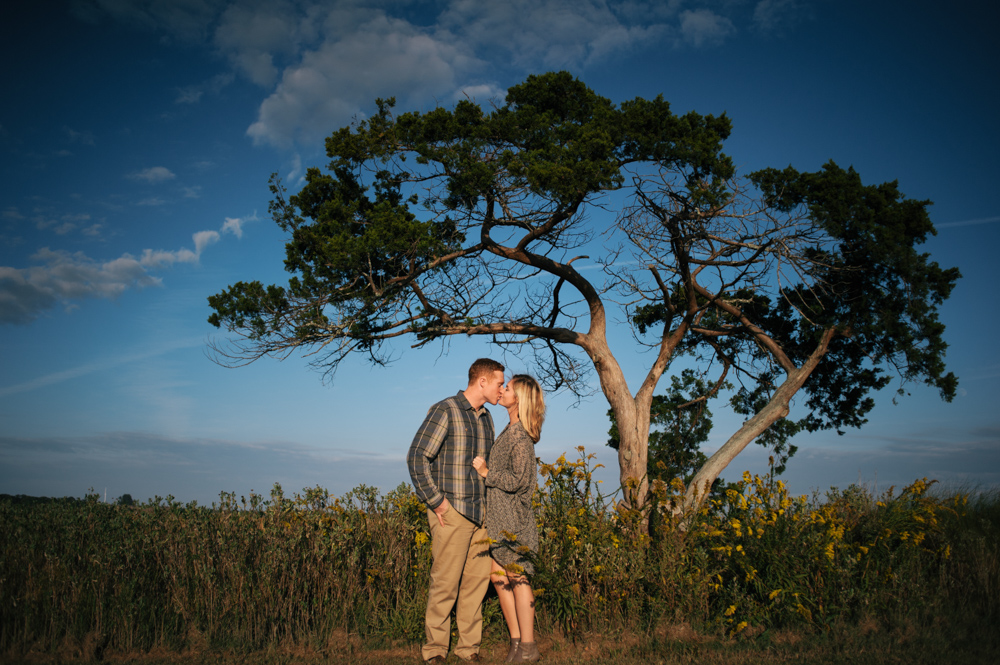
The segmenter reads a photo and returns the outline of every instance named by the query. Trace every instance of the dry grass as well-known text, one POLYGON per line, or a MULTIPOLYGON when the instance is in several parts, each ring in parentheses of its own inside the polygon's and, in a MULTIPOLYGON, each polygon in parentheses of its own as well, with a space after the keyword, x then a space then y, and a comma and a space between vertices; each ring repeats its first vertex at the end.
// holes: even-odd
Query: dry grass
MULTIPOLYGON (((579 636, 575 641, 559 636, 538 636, 544 663, 551 665, 594 665, 608 663, 623 665, 841 665, 880 665, 897 663, 901 665, 971 665, 996 662, 997 653, 988 645, 935 643, 934 637, 920 636, 914 626, 901 627, 891 633, 858 626, 841 628, 824 636, 785 630, 752 640, 709 637, 685 623, 662 625, 651 635, 593 633, 579 636)), ((70 654, 32 652, 16 658, 2 658, 3 663, 34 665, 91 665, 95 663, 130 665, 219 665, 233 663, 248 665, 416 665, 421 663, 419 645, 402 645, 380 649, 365 649, 356 636, 343 633, 333 638, 321 648, 289 644, 270 650, 247 653, 229 650, 187 650, 180 652, 159 648, 146 653, 107 653, 99 660, 82 657, 78 650, 70 654)), ((481 653, 487 663, 502 663, 507 645, 494 642, 484 645, 481 653)), ((462 661, 453 656, 447 661, 454 665, 461 665, 462 661)))

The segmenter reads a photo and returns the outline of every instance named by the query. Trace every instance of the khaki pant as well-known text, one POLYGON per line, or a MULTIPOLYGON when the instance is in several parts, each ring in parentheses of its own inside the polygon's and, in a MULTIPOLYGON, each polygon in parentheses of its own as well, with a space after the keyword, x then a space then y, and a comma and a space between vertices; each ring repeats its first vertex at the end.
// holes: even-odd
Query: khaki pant
POLYGON ((428 518, 431 532, 433 561, 430 573, 430 586, 425 621, 426 643, 421 650, 424 661, 439 655, 447 657, 450 643, 450 613, 455 608, 458 637, 455 654, 465 660, 478 653, 482 635, 482 604, 489 582, 491 566, 488 550, 487 534, 485 528, 474 524, 452 507, 444 516, 444 528, 439 524, 436 514, 428 509, 428 518))

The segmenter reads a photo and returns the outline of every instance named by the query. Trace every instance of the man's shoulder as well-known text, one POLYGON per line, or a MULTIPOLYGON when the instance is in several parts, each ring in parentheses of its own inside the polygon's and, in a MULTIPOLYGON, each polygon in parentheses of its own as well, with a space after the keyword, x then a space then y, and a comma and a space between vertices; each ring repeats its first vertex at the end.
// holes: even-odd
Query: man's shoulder
POLYGON ((460 393, 459 395, 451 395, 432 404, 429 410, 442 409, 447 409, 449 410, 461 407, 459 400, 460 393))
POLYGON ((456 396, 450 396, 436 402, 429 407, 427 413, 425 420, 447 420, 460 417, 462 408, 456 396))

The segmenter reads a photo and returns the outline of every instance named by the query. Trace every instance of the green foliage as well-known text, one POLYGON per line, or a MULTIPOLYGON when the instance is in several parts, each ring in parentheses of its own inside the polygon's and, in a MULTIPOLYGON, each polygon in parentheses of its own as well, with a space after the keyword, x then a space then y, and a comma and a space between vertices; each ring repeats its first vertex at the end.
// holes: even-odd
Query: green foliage
MULTIPOLYGON (((724 181, 734 173, 730 159, 719 150, 730 129, 729 119, 690 113, 677 118, 663 99, 632 101, 617 107, 565 72, 533 76, 508 90, 505 104, 488 112, 467 99, 452 108, 393 115, 394 99, 378 100, 378 112, 364 121, 337 131, 326 140, 329 172, 308 168, 302 190, 289 198, 275 175, 271 181, 273 219, 287 234, 285 269, 292 274, 287 287, 240 282, 209 298, 211 324, 236 334, 241 341, 219 356, 237 361, 337 342, 318 364, 330 370, 351 351, 362 350, 376 363, 386 358, 379 350, 384 341, 409 332, 424 341, 446 333, 471 332, 483 322, 496 322, 499 311, 487 295, 495 283, 504 284, 517 273, 507 268, 498 273, 485 265, 485 254, 509 255, 497 244, 523 232, 517 251, 566 249, 588 233, 575 228, 583 205, 625 184, 624 166, 648 160, 685 169, 692 193, 706 204, 724 195, 724 181), (492 228, 504 229, 503 238, 489 235, 492 228)), ((524 322, 541 317, 541 308, 529 316, 508 318, 524 322)), ((534 261, 522 256, 517 260, 538 270, 534 261)))
MULTIPOLYGON (((775 309, 780 320, 788 317, 793 304, 806 304, 814 326, 838 326, 844 333, 825 356, 808 388, 811 414, 803 423, 811 430, 826 427, 858 426, 873 403, 865 395, 889 383, 880 366, 894 366, 905 380, 920 380, 937 388, 946 400, 953 398, 958 381, 953 373, 945 373, 943 329, 935 308, 946 300, 960 275, 956 268, 944 269, 915 248, 936 232, 927 211, 930 202, 904 198, 896 182, 865 186, 852 167, 846 171, 830 161, 818 173, 799 173, 790 167, 782 171, 768 168, 750 175, 769 204, 780 210, 803 209, 828 236, 830 243, 809 248, 814 261, 813 274, 827 287, 819 293, 798 288, 787 291, 788 300, 775 309)), ((803 325, 797 332, 789 331, 791 352, 808 353, 811 330, 803 325)))

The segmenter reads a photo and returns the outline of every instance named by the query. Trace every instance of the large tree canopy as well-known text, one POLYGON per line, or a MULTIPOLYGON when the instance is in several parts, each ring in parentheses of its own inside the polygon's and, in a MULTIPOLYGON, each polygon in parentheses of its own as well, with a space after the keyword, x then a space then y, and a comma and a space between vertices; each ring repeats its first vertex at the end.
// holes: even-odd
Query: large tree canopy
POLYGON ((588 370, 596 372, 618 426, 621 478, 642 504, 646 493, 647 443, 655 388, 669 367, 693 368, 706 385, 737 384, 734 407, 749 418, 693 477, 684 507, 695 506, 725 466, 758 436, 779 441, 796 431, 861 426, 873 405, 872 394, 893 380, 926 382, 950 400, 958 382, 945 371, 943 329, 936 312, 960 275, 955 269, 942 269, 916 248, 934 231, 926 210, 930 202, 906 199, 895 184, 865 185, 856 171, 829 163, 816 173, 769 169, 738 177, 722 146, 732 127, 727 116, 675 115, 662 97, 613 104, 565 72, 531 76, 490 109, 462 100, 454 108, 394 115, 393 100, 379 101, 376 115, 327 138, 328 170, 310 169, 300 193, 291 196, 272 178, 272 217, 289 235, 285 267, 292 275, 286 287, 241 282, 210 298, 211 323, 230 332, 229 344, 217 346, 220 362, 236 364, 303 350, 326 372, 357 351, 382 364, 394 338, 409 338, 415 347, 454 335, 486 335, 510 351, 532 353, 546 387, 582 391, 588 370), (651 347, 649 370, 631 389, 607 339, 610 318, 633 328, 635 342, 651 347), (597 252, 601 270, 580 271, 574 261, 597 252), (805 398, 791 421, 789 403, 800 390, 805 398))

